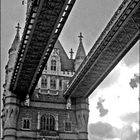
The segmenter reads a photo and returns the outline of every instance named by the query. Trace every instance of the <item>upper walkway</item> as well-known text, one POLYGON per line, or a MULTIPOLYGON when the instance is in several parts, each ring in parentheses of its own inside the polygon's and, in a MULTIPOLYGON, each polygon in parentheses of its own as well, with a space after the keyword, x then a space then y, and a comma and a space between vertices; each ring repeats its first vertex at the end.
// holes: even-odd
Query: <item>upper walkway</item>
POLYGON ((18 55, 15 65, 13 74, 12 79, 10 85, 10 91, 11 91, 16 94, 22 99, 24 99, 27 94, 32 94, 41 75, 45 65, 53 49, 55 43, 68 17, 75 2, 75 0, 33 0, 31 4, 29 6, 29 13, 28 13, 24 30, 19 48, 18 55))
POLYGON ((103 80, 111 71, 123 57, 133 46, 140 38, 140 0, 124 0, 118 9, 115 13, 102 33, 92 48, 75 74, 73 78, 69 84, 69 86, 63 95, 67 98, 72 97, 88 97, 97 87, 103 80))

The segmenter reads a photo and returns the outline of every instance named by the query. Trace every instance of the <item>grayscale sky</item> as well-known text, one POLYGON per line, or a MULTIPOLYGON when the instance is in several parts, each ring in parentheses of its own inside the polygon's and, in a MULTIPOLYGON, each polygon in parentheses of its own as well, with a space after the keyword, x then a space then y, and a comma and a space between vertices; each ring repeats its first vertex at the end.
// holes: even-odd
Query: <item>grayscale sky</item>
MULTIPOLYGON (((98 140, 98 138, 101 140, 120 140, 120 136, 114 134, 113 136, 108 137, 104 138, 104 130, 101 130, 102 126, 109 128, 110 132, 115 129, 117 133, 121 133, 126 129, 128 129, 124 126, 129 124, 129 127, 132 127, 137 130, 137 126, 138 124, 134 122, 130 124, 128 117, 127 119, 127 114, 133 118, 138 112, 138 88, 132 89, 129 85, 129 80, 134 77, 134 73, 138 73, 139 53, 139 44, 137 43, 125 57, 103 82, 93 93, 90 98, 90 114, 89 123, 91 124, 89 128, 90 134, 90 140, 98 140), (100 114, 99 109, 96 108, 99 101, 102 105, 102 109, 106 109, 106 115, 101 117, 100 114), (99 133, 97 132, 92 132, 92 127, 99 129, 99 130, 103 131, 99 133)), ((79 43, 78 36, 81 31, 84 37, 83 42, 85 49, 87 54, 99 36, 122 1, 123 0, 77 0, 59 38, 62 44, 68 55, 69 55, 70 48, 73 48, 74 52, 76 52, 79 43)), ((20 34, 21 37, 25 22, 25 11, 26 5, 21 5, 21 0, 2 0, 1 3, 1 84, 4 84, 5 66, 8 61, 8 51, 11 45, 15 35, 16 31, 15 27, 19 21, 22 28, 20 34)), ((136 134, 135 131, 130 132, 130 134, 136 134)))

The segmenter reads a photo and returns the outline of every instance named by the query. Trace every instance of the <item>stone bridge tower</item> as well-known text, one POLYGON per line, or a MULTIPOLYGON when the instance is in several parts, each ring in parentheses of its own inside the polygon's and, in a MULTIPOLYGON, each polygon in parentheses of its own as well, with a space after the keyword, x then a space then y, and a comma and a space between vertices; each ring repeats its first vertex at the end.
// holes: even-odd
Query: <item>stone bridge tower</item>
POLYGON ((3 85, 4 89, 3 98, 3 104, 2 117, 1 115, 2 120, 3 138, 5 140, 15 140, 16 138, 16 133, 17 123, 19 112, 19 101, 16 96, 16 95, 12 93, 9 91, 9 87, 12 75, 14 68, 14 66, 16 59, 17 54, 19 47, 20 40, 19 31, 20 28, 19 23, 18 23, 16 36, 15 37, 11 47, 9 50, 9 60, 5 68, 6 72, 5 77, 5 84, 3 85))
POLYGON ((65 99, 63 95, 65 90, 68 86, 69 82, 80 65, 86 56, 82 41, 82 34, 80 34, 80 41, 78 49, 76 55, 75 59, 73 59, 73 51, 70 52, 71 57, 69 58, 66 53, 62 45, 58 39, 48 61, 41 76, 34 92, 31 98, 27 95, 26 100, 22 102, 18 100, 15 94, 9 92, 9 85, 11 78, 13 69, 17 54, 18 48, 20 42, 19 35, 19 26, 18 26, 16 35, 12 46, 9 51, 9 59, 8 63, 6 67, 6 79, 4 87, 3 102, 4 106, 2 118, 3 126, 3 140, 87 140, 88 136, 87 129, 89 112, 88 103, 88 99, 82 98, 73 98, 65 99))

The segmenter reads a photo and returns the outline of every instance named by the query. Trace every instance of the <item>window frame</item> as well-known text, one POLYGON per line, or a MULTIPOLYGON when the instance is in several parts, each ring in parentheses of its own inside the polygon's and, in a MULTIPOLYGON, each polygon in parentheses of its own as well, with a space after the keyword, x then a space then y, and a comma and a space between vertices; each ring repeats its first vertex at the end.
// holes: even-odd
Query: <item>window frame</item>
POLYGON ((56 68, 57 64, 56 60, 52 59, 51 62, 51 71, 56 71, 56 68))
MULTIPOLYGON (((22 119, 22 129, 25 130, 31 130, 31 118, 27 118, 25 117, 23 118, 22 119), (29 121, 28 127, 29 126, 28 128, 23 126, 26 125, 27 127, 27 124, 24 124, 25 121, 29 121)), ((26 122, 26 123, 27 123, 28 122, 26 122)))
POLYGON ((41 79, 41 88, 44 88, 42 89, 47 88, 48 83, 47 78, 47 76, 42 76, 41 79))
POLYGON ((56 86, 57 82, 55 78, 50 78, 50 89, 55 90, 56 90, 56 86))
POLYGON ((40 129, 43 131, 55 131, 55 127, 56 123, 55 117, 51 114, 45 114, 41 116, 40 121, 40 129), (42 122, 42 120, 43 120, 43 121, 42 122))
POLYGON ((63 79, 59 79, 59 90, 63 90, 63 79))
POLYGON ((65 132, 72 132, 72 122, 70 121, 64 121, 64 128, 65 132), (70 129, 68 128, 66 128, 66 123, 69 123, 70 125, 70 129))
POLYGON ((46 63, 45 68, 46 72, 48 68, 47 64, 46 63))

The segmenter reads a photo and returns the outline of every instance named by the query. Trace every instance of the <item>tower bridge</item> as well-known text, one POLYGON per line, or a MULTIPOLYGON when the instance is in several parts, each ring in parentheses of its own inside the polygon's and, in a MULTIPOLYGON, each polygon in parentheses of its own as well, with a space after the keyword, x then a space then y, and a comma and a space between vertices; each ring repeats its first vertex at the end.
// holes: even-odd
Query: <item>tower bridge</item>
POLYGON ((70 51, 71 57, 68 57, 62 45, 58 39, 59 36, 76 0, 27 0, 27 13, 25 26, 20 42, 19 31, 20 27, 18 23, 16 37, 15 38, 9 51, 9 60, 5 68, 6 72, 3 97, 2 123, 3 133, 3 140, 88 140, 88 132, 87 125, 88 127, 89 107, 88 98, 91 94, 108 74, 140 38, 140 0, 124 0, 94 45, 86 57, 86 55, 82 41, 83 36, 80 32, 79 43, 75 59, 73 56, 73 50, 70 51))
POLYGON ((24 29, 24 30, 19 48, 17 60, 16 61, 14 70, 10 86, 10 91, 15 92, 13 93, 17 94, 20 99, 24 100, 26 96, 26 94, 32 94, 35 87, 39 78, 41 75, 45 65, 53 49, 55 43, 68 17, 75 2, 75 0, 32 0, 34 1, 29 0, 27 4, 27 12, 26 23, 24 29))

